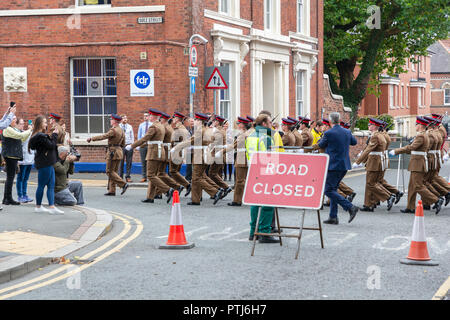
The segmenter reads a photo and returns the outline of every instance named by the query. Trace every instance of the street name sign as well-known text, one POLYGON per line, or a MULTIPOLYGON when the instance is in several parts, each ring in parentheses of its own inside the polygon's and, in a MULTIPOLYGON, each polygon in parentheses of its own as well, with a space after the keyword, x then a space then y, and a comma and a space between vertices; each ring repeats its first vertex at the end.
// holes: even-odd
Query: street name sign
POLYGON ((139 17, 137 20, 138 24, 150 24, 163 23, 163 17, 139 17))
POLYGON ((328 167, 329 157, 327 154, 303 154, 272 152, 254 152, 250 160, 248 174, 246 180, 243 199, 243 204, 250 205, 276 207, 282 207, 304 209, 321 209, 328 167))

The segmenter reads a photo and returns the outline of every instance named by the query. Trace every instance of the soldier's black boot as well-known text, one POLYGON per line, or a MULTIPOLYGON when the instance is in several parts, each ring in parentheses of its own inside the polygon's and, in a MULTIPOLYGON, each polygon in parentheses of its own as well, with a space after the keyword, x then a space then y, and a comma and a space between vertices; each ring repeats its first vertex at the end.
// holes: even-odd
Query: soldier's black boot
POLYGON ((404 193, 399 191, 395 196, 396 196, 395 203, 396 204, 399 202, 401 198, 404 194, 404 193))
POLYGON ((242 204, 234 202, 230 202, 232 203, 228 203, 227 205, 230 206, 242 206, 242 204))
POLYGON ((197 205, 195 206, 200 205, 200 203, 192 202, 188 202, 187 205, 197 205))
POLYGON ((370 212, 374 212, 374 208, 372 207, 362 206, 364 207, 360 209, 361 211, 370 212))
POLYGON ((450 201, 450 192, 446 194, 445 197, 445 206, 447 206, 450 201))
POLYGON ((222 198, 224 191, 222 188, 219 188, 219 189, 215 196, 214 197, 214 203, 213 203, 214 205, 222 198))
POLYGON ((435 214, 437 215, 440 211, 444 202, 444 199, 442 198, 438 198, 440 199, 436 202, 435 206, 436 212, 435 214))
POLYGON ((125 193, 129 186, 129 185, 130 184, 126 183, 123 188, 121 194, 122 195, 125 193))
POLYGON ((230 187, 228 187, 224 192, 221 198, 222 199, 226 197, 230 192, 232 192, 233 189, 230 187))
POLYGON ((146 203, 154 203, 154 199, 143 199, 145 200, 141 200, 141 202, 146 203))
POLYGON ((356 193, 354 192, 348 196, 347 199, 349 202, 352 202, 354 198, 356 195, 356 193))
POLYGON ((405 209, 399 210, 403 213, 410 213, 414 214, 415 212, 415 210, 411 210, 407 208, 405 209))
POLYGON ((426 210, 431 210, 431 206, 429 205, 423 205, 423 209, 426 210))
POLYGON ((173 194, 175 190, 172 188, 170 188, 168 192, 166 194, 167 199, 167 203, 169 203, 172 198, 173 194))
POLYGON ((396 196, 395 194, 391 194, 390 198, 387 201, 387 210, 390 211, 393 205, 395 200, 396 200, 396 196))
POLYGON ((186 192, 185 197, 189 195, 191 191, 191 184, 189 184, 186 189, 186 192))

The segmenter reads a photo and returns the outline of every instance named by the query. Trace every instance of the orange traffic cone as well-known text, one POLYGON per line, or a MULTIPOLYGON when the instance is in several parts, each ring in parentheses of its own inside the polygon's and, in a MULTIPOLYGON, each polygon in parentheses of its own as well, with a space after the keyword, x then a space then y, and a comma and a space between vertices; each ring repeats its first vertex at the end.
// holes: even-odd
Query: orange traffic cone
POLYGON ((410 248, 409 253, 406 259, 399 260, 401 263, 411 265, 416 265, 437 266, 439 263, 435 261, 431 261, 431 259, 428 252, 426 239, 425 234, 424 218, 422 201, 420 199, 417 205, 415 213, 415 218, 412 235, 410 248))
POLYGON ((187 243, 184 231, 184 227, 182 223, 181 214, 181 210, 178 191, 174 191, 173 195, 173 199, 171 215, 170 227, 168 239, 166 243, 159 246, 159 249, 189 249, 194 247, 194 243, 187 243))

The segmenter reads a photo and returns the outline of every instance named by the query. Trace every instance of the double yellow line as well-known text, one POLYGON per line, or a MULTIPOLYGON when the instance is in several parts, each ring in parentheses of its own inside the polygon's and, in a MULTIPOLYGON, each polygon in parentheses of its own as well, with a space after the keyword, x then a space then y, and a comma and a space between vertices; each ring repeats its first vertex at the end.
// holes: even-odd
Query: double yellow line
POLYGON ((131 221, 135 222, 136 228, 135 230, 131 235, 115 246, 94 259, 91 263, 83 265, 70 271, 67 270, 73 266, 69 264, 56 269, 48 273, 30 280, 22 282, 17 284, 0 290, 0 300, 6 299, 32 291, 52 284, 67 278, 71 277, 103 260, 121 249, 139 236, 143 229, 143 225, 141 221, 126 215, 114 212, 113 211, 113 216, 123 222, 124 226, 123 230, 116 236, 98 248, 79 258, 82 260, 86 260, 107 249, 126 236, 131 229, 131 221), (57 276, 55 276, 65 271, 67 273, 57 276), (42 282, 41 281, 49 278, 52 278, 42 282))

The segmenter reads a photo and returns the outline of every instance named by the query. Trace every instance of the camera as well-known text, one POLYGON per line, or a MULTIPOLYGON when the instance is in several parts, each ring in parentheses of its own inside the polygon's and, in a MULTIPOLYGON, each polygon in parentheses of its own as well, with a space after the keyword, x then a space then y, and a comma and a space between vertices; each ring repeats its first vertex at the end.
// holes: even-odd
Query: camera
POLYGON ((71 144, 70 149, 69 155, 72 155, 76 157, 76 161, 79 161, 81 157, 81 153, 72 145, 71 144))

